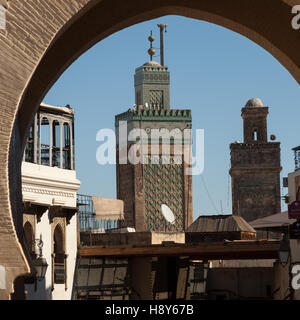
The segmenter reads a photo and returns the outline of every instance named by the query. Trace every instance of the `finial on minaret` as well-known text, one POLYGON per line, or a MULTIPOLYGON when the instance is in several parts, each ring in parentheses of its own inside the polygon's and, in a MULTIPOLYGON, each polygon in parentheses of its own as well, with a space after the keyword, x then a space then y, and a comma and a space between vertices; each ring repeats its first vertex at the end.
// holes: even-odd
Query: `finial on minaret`
POLYGON ((160 28, 160 52, 161 62, 161 66, 164 66, 164 40, 163 31, 167 32, 167 26, 169 25, 165 24, 160 24, 156 25, 160 28))
POLYGON ((152 36, 152 31, 151 29, 151 34, 148 39, 150 43, 150 50, 149 48, 148 53, 150 56, 150 61, 152 61, 153 56, 156 52, 152 45, 152 44, 155 39, 153 35, 152 36))

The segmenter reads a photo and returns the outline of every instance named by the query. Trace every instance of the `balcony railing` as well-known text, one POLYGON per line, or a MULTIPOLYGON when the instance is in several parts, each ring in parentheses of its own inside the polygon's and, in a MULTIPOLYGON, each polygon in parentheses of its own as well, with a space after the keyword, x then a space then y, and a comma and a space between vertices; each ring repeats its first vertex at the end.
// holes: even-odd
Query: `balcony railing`
POLYGON ((105 232, 105 230, 113 229, 118 227, 118 221, 116 220, 96 220, 96 216, 92 198, 91 196, 78 194, 77 197, 78 214, 80 226, 80 231, 92 231, 105 232))

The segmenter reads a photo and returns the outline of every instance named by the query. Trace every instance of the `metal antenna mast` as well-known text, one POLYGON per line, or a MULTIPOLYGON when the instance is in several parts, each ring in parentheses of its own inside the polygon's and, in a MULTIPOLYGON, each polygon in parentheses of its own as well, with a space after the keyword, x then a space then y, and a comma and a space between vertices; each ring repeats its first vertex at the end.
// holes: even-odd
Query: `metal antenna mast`
POLYGON ((167 32, 167 26, 169 25, 165 24, 160 24, 156 25, 160 28, 160 52, 161 62, 161 66, 164 66, 164 38, 163 31, 167 32))

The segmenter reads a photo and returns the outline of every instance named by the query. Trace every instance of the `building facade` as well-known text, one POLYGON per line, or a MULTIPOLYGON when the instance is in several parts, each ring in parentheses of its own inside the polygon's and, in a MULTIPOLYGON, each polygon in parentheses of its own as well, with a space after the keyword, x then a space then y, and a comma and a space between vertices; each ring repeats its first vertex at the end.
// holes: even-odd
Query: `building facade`
POLYGON ((151 61, 136 69, 135 78, 135 95, 136 99, 134 108, 115 117, 115 125, 117 136, 117 197, 125 202, 125 224, 129 227, 133 227, 138 231, 160 231, 177 232, 184 231, 193 221, 192 195, 192 176, 185 174, 190 163, 192 140, 190 135, 183 133, 188 129, 192 129, 192 122, 191 109, 170 109, 170 75, 167 67, 163 66, 156 62, 151 61), (173 212, 175 217, 175 224, 169 224, 161 214, 161 204, 167 205, 173 212), (132 157, 136 162, 131 162, 132 157), (141 133, 136 136, 136 132, 141 133))
MULTIPOLYGON (((280 142, 268 142, 267 123, 268 107, 264 107, 260 99, 255 98, 248 101, 242 112, 244 135, 244 143, 235 142, 230 145, 231 155, 231 166, 230 173, 232 181, 232 196, 233 214, 241 216, 247 221, 252 221, 256 219, 280 212, 281 208, 280 179, 281 166, 280 153, 280 142)), ((274 140, 275 136, 271 135, 271 139, 274 140)))
POLYGON ((67 300, 71 299, 77 251, 77 191, 80 186, 80 182, 76 177, 74 158, 74 110, 69 107, 57 107, 41 104, 38 112, 30 129, 29 137, 26 145, 22 167, 23 220, 23 224, 28 253, 31 258, 31 263, 34 267, 40 255, 44 258, 48 266, 44 277, 38 280, 33 267, 31 276, 25 278, 25 284, 26 300, 67 300))

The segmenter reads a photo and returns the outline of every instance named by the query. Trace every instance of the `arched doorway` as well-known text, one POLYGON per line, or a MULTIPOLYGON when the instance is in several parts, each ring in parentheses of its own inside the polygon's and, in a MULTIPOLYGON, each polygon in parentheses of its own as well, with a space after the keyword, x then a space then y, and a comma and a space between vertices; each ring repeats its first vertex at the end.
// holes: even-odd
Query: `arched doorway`
POLYGON ((66 283, 66 264, 65 243, 65 238, 63 229, 60 224, 57 224, 54 230, 53 235, 53 246, 52 261, 53 275, 52 284, 52 288, 54 288, 54 284, 62 284, 66 283))
POLYGON ((32 256, 33 256, 35 252, 34 243, 34 235, 33 228, 30 222, 27 221, 24 225, 24 231, 27 247, 31 255, 32 256))

